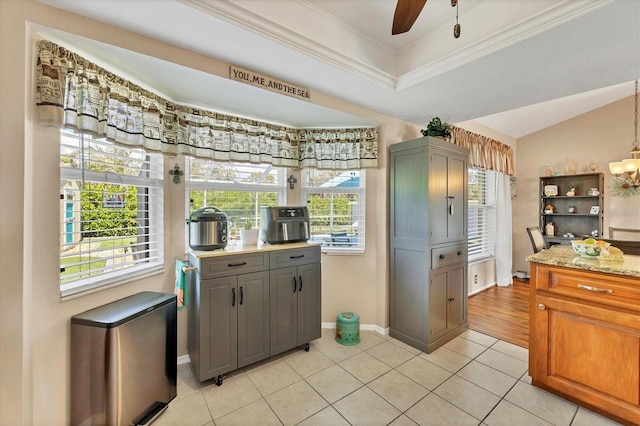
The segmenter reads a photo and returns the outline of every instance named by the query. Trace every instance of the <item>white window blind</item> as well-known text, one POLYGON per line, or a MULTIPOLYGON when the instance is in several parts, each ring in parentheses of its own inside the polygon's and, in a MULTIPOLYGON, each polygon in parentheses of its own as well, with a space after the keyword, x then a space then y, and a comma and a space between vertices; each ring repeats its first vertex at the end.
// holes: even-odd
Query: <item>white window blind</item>
POLYGON ((470 167, 468 175, 468 247, 469 261, 480 260, 494 255, 495 228, 495 211, 496 193, 495 172, 478 169, 470 167))
POLYGON ((248 222, 254 227, 260 227, 260 206, 276 206, 285 204, 285 189, 286 169, 264 164, 245 164, 229 162, 219 162, 197 159, 187 159, 188 192, 190 209, 190 213, 206 206, 215 207, 227 214, 229 230, 229 241, 234 241, 248 222))
POLYGON ((304 169, 302 173, 302 200, 308 207, 310 218, 311 240, 322 242, 323 250, 339 252, 365 252, 365 170, 344 171, 304 169))
POLYGON ((161 155, 146 153, 142 150, 121 148, 103 139, 95 139, 90 136, 63 130, 61 134, 60 164, 60 289, 62 297, 116 283, 163 267, 164 250, 163 229, 163 160, 161 155))

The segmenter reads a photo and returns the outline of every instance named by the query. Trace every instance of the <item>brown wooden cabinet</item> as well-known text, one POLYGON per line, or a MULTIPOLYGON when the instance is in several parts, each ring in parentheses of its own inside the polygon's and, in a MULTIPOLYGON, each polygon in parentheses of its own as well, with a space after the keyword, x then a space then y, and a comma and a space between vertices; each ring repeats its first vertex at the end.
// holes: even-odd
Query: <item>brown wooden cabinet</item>
POLYGON ((530 327, 529 372, 535 385, 560 395, 623 423, 640 424, 640 284, 638 278, 531 263, 530 327))

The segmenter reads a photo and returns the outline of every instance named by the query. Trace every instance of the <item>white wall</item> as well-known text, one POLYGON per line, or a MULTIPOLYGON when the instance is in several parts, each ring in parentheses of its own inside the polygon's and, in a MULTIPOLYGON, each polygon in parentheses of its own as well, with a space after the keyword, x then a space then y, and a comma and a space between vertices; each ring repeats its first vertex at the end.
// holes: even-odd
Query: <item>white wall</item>
MULTIPOLYGON (((59 226, 59 141, 57 129, 33 125, 34 107, 33 82, 36 39, 30 28, 31 22, 55 28, 215 74, 227 78, 228 64, 47 6, 32 0, 0 0, 0 71, 0 195, 3 201, 0 205, 0 236, 2 281, 0 293, 0 424, 69 424, 69 358, 70 316, 144 290, 171 292, 173 288, 173 261, 185 253, 184 184, 173 184, 169 178, 165 184, 165 269, 161 273, 105 290, 64 301, 59 298, 58 268, 59 226)), ((322 322, 334 322, 338 312, 348 309, 359 313, 363 324, 374 324, 382 328, 388 325, 387 234, 388 189, 387 162, 388 144, 418 137, 420 128, 314 92, 314 103, 379 121, 379 167, 367 171, 367 247, 365 255, 349 256, 323 255, 323 297, 322 322)), ((186 354, 186 310, 178 314, 179 340, 178 355, 186 354)), ((167 158, 164 166, 168 172, 176 161, 183 167, 183 158, 167 158)))

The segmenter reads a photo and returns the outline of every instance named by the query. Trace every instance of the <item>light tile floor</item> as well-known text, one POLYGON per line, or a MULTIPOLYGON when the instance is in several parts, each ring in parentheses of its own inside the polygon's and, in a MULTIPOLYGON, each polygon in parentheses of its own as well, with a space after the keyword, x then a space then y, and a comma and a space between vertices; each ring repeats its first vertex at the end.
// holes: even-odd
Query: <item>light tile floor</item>
POLYGON ((171 402, 168 409, 154 422, 154 426, 171 425, 388 425, 400 426, 407 425, 556 425, 589 426, 618 424, 588 410, 531 385, 527 370, 528 350, 470 330, 430 354, 423 353, 395 339, 368 331, 361 331, 361 344, 346 347, 335 342, 333 330, 325 329, 321 339, 312 342, 309 353, 300 348, 226 375, 222 386, 218 387, 212 380, 198 383, 189 363, 178 366, 177 397, 171 402))

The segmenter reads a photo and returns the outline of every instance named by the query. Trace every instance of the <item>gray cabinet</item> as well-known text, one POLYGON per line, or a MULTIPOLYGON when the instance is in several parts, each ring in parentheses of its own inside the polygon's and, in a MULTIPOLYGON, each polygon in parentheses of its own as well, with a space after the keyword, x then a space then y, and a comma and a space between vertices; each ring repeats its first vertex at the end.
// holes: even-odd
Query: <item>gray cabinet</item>
POLYGON ((271 315, 270 323, 271 333, 271 354, 274 355, 304 344, 306 350, 310 341, 321 337, 321 281, 320 246, 294 250, 271 252, 271 260, 272 268, 270 272, 271 291, 270 295, 271 315))
POLYGON ((192 253, 189 262, 198 268, 196 274, 190 274, 187 308, 188 312, 188 349, 194 371, 201 382, 215 377, 218 385, 222 384, 223 374, 267 358, 273 355, 304 344, 306 350, 310 341, 320 337, 321 322, 320 299, 320 246, 311 246, 295 249, 280 248, 258 252, 198 257, 192 253))
POLYGON ((221 380, 222 374, 261 360, 270 356, 269 341, 269 286, 268 255, 264 254, 254 255, 237 255, 201 260, 191 259, 192 264, 198 264, 198 273, 191 284, 188 292, 189 326, 188 348, 194 370, 201 381, 217 377, 221 380), (202 275, 215 278, 202 279, 202 275), (257 269, 265 269, 258 272, 249 272, 257 269))
POLYGON ((390 146, 390 212, 389 216, 390 290, 390 335, 425 352, 431 352, 468 328, 466 295, 467 255, 467 149, 436 138, 426 137, 390 146))

